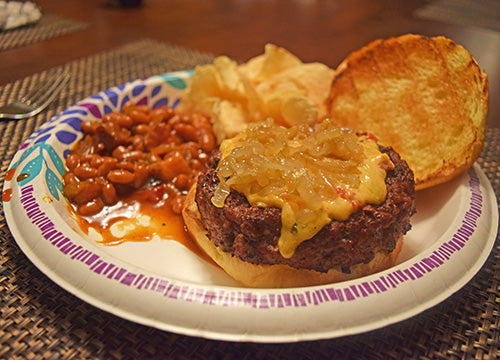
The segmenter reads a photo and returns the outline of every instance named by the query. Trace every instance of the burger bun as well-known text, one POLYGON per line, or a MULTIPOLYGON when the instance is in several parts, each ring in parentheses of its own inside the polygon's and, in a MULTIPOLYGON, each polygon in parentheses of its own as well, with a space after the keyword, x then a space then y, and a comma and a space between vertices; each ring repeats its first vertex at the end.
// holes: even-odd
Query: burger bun
POLYGON ((376 136, 380 144, 393 147, 414 171, 417 190, 443 183, 466 171, 477 159, 483 147, 485 125, 489 102, 488 79, 473 57, 465 48, 442 36, 429 38, 419 35, 408 34, 383 40, 376 40, 349 55, 335 71, 326 106, 328 115, 336 125, 350 127, 362 132, 369 132, 376 136))
POLYGON ((196 183, 188 193, 182 213, 186 227, 192 237, 206 254, 211 258, 229 275, 244 286, 254 288, 287 288, 320 285, 354 279, 381 271, 393 266, 402 247, 403 237, 399 238, 393 251, 389 253, 377 253, 369 263, 352 266, 349 273, 345 273, 338 269, 331 269, 325 273, 307 269, 299 269, 283 264, 270 265, 256 264, 244 261, 227 252, 223 251, 209 239, 203 225, 199 210, 195 200, 196 183))

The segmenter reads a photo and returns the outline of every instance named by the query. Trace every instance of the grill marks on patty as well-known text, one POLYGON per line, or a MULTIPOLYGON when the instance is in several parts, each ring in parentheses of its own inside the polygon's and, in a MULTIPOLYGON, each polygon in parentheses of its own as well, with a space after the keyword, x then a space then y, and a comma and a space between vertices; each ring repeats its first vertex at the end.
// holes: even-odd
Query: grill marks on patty
POLYGON ((388 154, 395 166, 393 170, 388 171, 386 179, 388 193, 385 201, 379 205, 367 204, 354 213, 345 221, 332 221, 324 227, 312 238, 300 244, 292 257, 288 259, 281 256, 278 247, 278 241, 281 229, 281 209, 273 207, 264 208, 249 204, 244 195, 233 190, 227 198, 223 208, 216 207, 210 202, 218 182, 216 168, 221 154, 217 151, 212 154, 207 170, 200 175, 197 185, 196 201, 208 236, 215 245, 241 259, 256 264, 285 264, 297 268, 302 268, 325 272, 332 268, 338 268, 347 273, 352 265, 370 262, 377 252, 392 252, 398 239, 410 229, 410 218, 415 211, 415 203, 413 174, 407 165, 391 147, 380 147, 381 151, 388 154))

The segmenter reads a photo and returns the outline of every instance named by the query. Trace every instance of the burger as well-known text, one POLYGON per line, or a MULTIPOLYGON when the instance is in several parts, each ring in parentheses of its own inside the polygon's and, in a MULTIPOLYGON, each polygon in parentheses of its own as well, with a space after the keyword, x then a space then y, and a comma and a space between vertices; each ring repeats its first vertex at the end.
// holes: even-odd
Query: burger
MULTIPOLYGON (((268 107, 286 109, 288 115, 294 115, 289 128, 280 127, 272 122, 248 123, 245 131, 221 143, 219 150, 213 153, 207 167, 190 190, 183 212, 186 227, 203 250, 232 277, 248 287, 290 287, 316 285, 347 280, 377 272, 393 265, 401 249, 403 237, 410 228, 410 219, 415 211, 415 191, 443 183, 461 174, 473 164, 482 149, 489 97, 487 76, 467 50, 449 39, 440 36, 429 38, 419 35, 407 34, 383 40, 377 40, 350 54, 336 69, 325 102, 325 115, 317 117, 315 127, 303 118, 304 112, 296 93, 286 99, 278 98, 288 84, 297 84, 296 80, 271 82, 271 103, 263 101, 260 107, 244 101, 232 90, 248 87, 232 85, 230 95, 224 100, 239 108, 267 114, 268 107)), ((252 73, 260 75, 252 82, 261 90, 258 80, 286 66, 271 66, 273 57, 253 62, 252 73)), ((236 111, 230 111, 226 120, 232 124, 236 111)), ((211 108, 220 110, 224 106, 214 105, 210 99, 211 108)), ((318 88, 316 81, 311 81, 312 89, 318 88)), ((223 79, 242 79, 240 75, 223 79)), ((302 79, 317 79, 308 75, 302 79)), ((203 99, 205 92, 195 99, 203 99)))
POLYGON ((244 286, 263 288, 302 287, 343 281, 378 272, 394 265, 403 243, 403 236, 411 229, 410 219, 415 211, 415 186, 413 173, 406 163, 392 148, 379 145, 373 136, 334 126, 330 120, 326 119, 314 126, 299 125, 286 128, 269 121, 250 124, 245 131, 234 137, 223 141, 218 149, 212 153, 205 169, 188 193, 183 212, 183 218, 189 232, 203 250, 225 271, 244 286))

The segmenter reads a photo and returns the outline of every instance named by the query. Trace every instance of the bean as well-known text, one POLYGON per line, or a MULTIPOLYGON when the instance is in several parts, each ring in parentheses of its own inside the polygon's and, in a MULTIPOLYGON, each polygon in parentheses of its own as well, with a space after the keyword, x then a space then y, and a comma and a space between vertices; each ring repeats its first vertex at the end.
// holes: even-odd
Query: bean
POLYGON ((113 118, 111 114, 112 113, 108 113, 103 115, 101 120, 103 121, 101 122, 112 122, 113 120, 113 118))
POLYGON ((113 205, 117 203, 118 199, 118 198, 115 187, 111 183, 107 182, 106 182, 102 188, 102 192, 101 197, 105 205, 113 205))
POLYGON ((169 133, 166 138, 167 143, 169 143, 175 146, 176 145, 180 145, 182 144, 182 140, 174 133, 169 133))
POLYGON ((203 166, 202 162, 201 161, 197 159, 192 159, 190 163, 191 168, 193 168, 195 170, 201 170, 203 166))
POLYGON ((98 176, 104 176, 108 173, 113 169, 114 169, 117 163, 116 159, 112 157, 106 157, 104 158, 103 159, 103 163, 99 167, 97 170, 98 176))
POLYGON ((174 114, 173 116, 168 119, 168 124, 171 124, 169 125, 174 126, 176 124, 182 123, 182 119, 180 115, 178 114, 174 114))
POLYGON ((135 129, 136 133, 141 134, 145 134, 151 131, 151 127, 149 125, 140 123, 142 124, 138 124, 135 129))
POLYGON ((170 107, 161 107, 163 108, 158 108, 153 110, 151 113, 151 119, 152 123, 157 123, 162 122, 167 120, 174 114, 174 110, 170 107))
POLYGON ((129 184, 133 182, 135 177, 133 173, 127 170, 121 169, 117 169, 110 171, 107 176, 107 179, 113 183, 120 184, 129 184))
POLYGON ((187 123, 191 123, 193 121, 193 117, 195 117, 199 116, 198 114, 194 115, 184 114, 179 114, 181 122, 187 123))
POLYGON ((130 128, 133 124, 133 120, 126 114, 119 112, 115 111, 107 114, 103 116, 102 121, 112 123, 120 127, 130 128))
POLYGON ((167 203, 175 213, 180 213, 184 202, 184 194, 192 185, 208 158, 208 154, 217 146, 217 140, 213 132, 210 118, 201 114, 181 114, 168 105, 154 109, 128 101, 121 110, 105 114, 100 121, 82 121, 82 132, 86 135, 77 144, 65 161, 67 171, 63 178, 63 192, 80 214, 93 214, 101 211, 103 206, 111 206, 134 191, 138 191, 137 198, 157 202, 168 195, 167 203), (159 185, 148 188, 148 182, 159 185))
POLYGON ((124 128, 120 128, 116 138, 116 143, 119 144, 128 144, 130 140, 131 134, 131 133, 128 129, 124 128))
POLYGON ((181 214, 185 201, 185 195, 178 195, 173 199, 171 204, 172 210, 175 214, 181 214))
POLYGON ((80 156, 79 156, 75 154, 71 154, 69 155, 68 155, 65 161, 67 168, 71 171, 73 171, 78 165, 80 161, 80 156))
POLYGON ((75 174, 71 172, 67 172, 63 177, 63 181, 64 185, 68 185, 73 183, 77 183, 78 181, 78 179, 75 174))
POLYGON ((98 168, 99 167, 103 164, 104 160, 104 158, 98 155, 94 155, 91 159, 90 162, 90 166, 94 168, 98 168))
POLYGON ((216 144, 216 140, 211 132, 207 131, 207 129, 201 129, 199 135, 199 142, 201 146, 202 149, 206 152, 210 152, 215 149, 216 144))
POLYGON ((138 135, 134 135, 131 140, 132 146, 133 148, 137 150, 144 151, 144 139, 142 136, 138 135))
POLYGON ((104 205, 104 203, 99 199, 95 199, 91 201, 82 205, 78 208, 78 213, 83 216, 90 216, 94 215, 98 213, 103 209, 104 205))
POLYGON ((93 154, 86 154, 82 156, 81 155, 80 161, 84 163, 90 163, 90 162, 94 156, 93 154))
POLYGON ((134 180, 133 187, 137 189, 138 189, 144 186, 148 181, 150 175, 148 170, 146 166, 142 165, 137 165, 134 170, 134 180))
POLYGON ((71 201, 73 201, 74 197, 77 195, 80 190, 80 186, 79 182, 68 182, 68 183, 64 185, 63 190, 64 196, 68 198, 71 201))
POLYGON ((139 124, 142 123, 144 124, 149 123, 150 119, 150 117, 145 113, 138 110, 134 109, 129 114, 135 124, 139 124))
POLYGON ((186 174, 179 174, 173 178, 172 182, 178 189, 182 190, 186 190, 190 187, 191 181, 190 176, 186 174))
POLYGON ((73 198, 73 200, 76 204, 81 205, 93 200, 99 197, 101 193, 101 189, 102 189, 101 185, 91 180, 86 181, 77 183, 77 192, 73 198))
POLYGON ((130 100, 123 105, 122 110, 123 113, 127 113, 127 114, 136 107, 134 102, 130 100))
POLYGON ((147 159, 150 164, 154 163, 161 160, 162 158, 161 154, 149 153, 148 154, 147 159))
POLYGON ((134 120, 128 115, 120 113, 117 113, 120 115, 116 118, 115 122, 120 126, 125 128, 129 128, 133 126, 134 124, 134 120))
POLYGON ((95 130, 97 123, 89 120, 86 120, 81 123, 81 129, 83 133, 89 134, 93 134, 95 131, 95 130))
POLYGON ((117 162, 115 166, 118 169, 122 169, 127 170, 131 172, 133 172, 135 168, 135 166, 132 162, 124 161, 117 162))
POLYGON ((195 142, 188 142, 182 145, 184 151, 185 150, 186 151, 184 156, 192 158, 198 158, 200 154, 200 149, 201 149, 199 144, 195 142))
POLYGON ((193 125, 182 123, 178 124, 177 123, 174 127, 175 132, 184 140, 187 141, 197 141, 198 135, 196 130, 193 125))
POLYGON ((209 119, 205 116, 201 114, 197 113, 193 113, 190 122, 194 123, 193 124, 196 128, 200 128, 206 126, 207 124, 210 125, 210 123, 209 119))
POLYGON ((143 158, 143 152, 138 150, 131 150, 133 151, 128 151, 123 154, 123 158, 124 160, 133 162, 139 160, 143 158))
POLYGON ((160 145, 155 147, 150 150, 151 153, 157 156, 163 156, 168 153, 172 151, 175 147, 174 148, 173 144, 162 144, 160 145))
POLYGON ((173 107, 169 106, 163 106, 165 107, 161 108, 167 112, 167 117, 170 118, 175 115, 176 112, 175 111, 173 107))
POLYGON ((97 169, 92 167, 91 166, 87 164, 83 164, 76 167, 73 172, 78 178, 83 179, 88 179, 96 177, 98 173, 97 169))
POLYGON ((124 158, 124 154, 128 151, 126 147, 122 145, 118 146, 113 150, 112 155, 115 158, 119 160, 123 160, 124 158))

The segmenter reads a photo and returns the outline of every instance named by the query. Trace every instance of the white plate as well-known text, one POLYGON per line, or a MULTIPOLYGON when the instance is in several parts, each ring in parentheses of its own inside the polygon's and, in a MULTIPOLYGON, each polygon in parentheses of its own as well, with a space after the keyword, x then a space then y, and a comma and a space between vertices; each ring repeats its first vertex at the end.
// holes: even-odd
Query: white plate
POLYGON ((80 137, 81 119, 96 118, 120 107, 127 99, 153 106, 166 103, 176 105, 182 92, 190 78, 192 72, 178 72, 155 76, 113 88, 81 101, 53 118, 27 139, 15 156, 7 173, 4 189, 4 199, 12 192, 11 200, 4 201, 4 210, 9 227, 20 248, 35 265, 57 284, 92 305, 132 321, 172 332, 221 340, 267 342, 286 342, 330 338, 364 332, 406 319, 442 301, 466 284, 481 267, 492 249, 498 227, 498 212, 495 196, 490 184, 477 164, 466 173, 452 182, 417 193, 417 213, 413 219, 413 229, 407 234, 398 265, 389 270, 356 280, 324 286, 287 289, 243 289, 221 270, 204 261, 175 241, 165 240, 124 244, 117 246, 101 246, 85 237, 72 217, 68 215, 67 204, 61 193, 61 176, 64 170, 62 158, 80 137))

